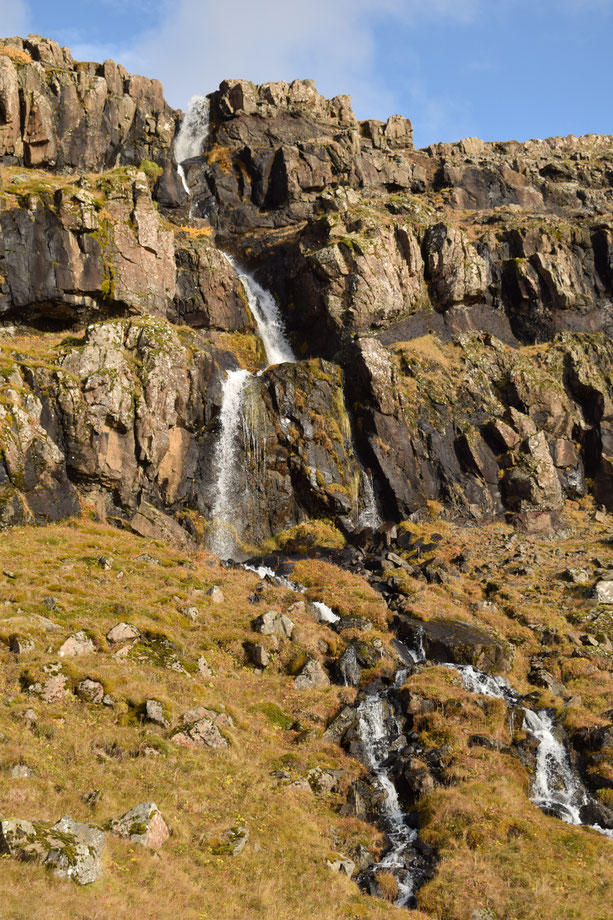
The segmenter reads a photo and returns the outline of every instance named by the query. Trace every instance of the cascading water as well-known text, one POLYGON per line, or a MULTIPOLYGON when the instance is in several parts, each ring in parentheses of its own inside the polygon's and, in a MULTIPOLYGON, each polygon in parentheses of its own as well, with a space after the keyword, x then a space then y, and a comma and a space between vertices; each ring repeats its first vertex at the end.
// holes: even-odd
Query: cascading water
MULTIPOLYGON (((242 443, 252 442, 252 447, 257 455, 257 434, 250 425, 244 402, 249 383, 257 377, 245 370, 229 372, 224 384, 220 414, 221 428, 214 461, 215 494, 212 531, 209 540, 209 549, 221 558, 228 559, 236 549, 237 541, 241 534, 242 514, 240 495, 236 486, 238 480, 239 448, 242 427, 242 443)), ((287 339, 282 318, 274 298, 249 275, 239 270, 230 256, 225 256, 238 274, 266 353, 267 367, 281 363, 294 363, 296 359, 287 339)))
POLYGON ((382 521, 378 508, 373 485, 372 474, 360 464, 360 468, 362 484, 362 498, 363 504, 358 519, 358 526, 363 528, 368 527, 376 529, 381 525, 382 521))
MULTIPOLYGON (((553 814, 571 825, 585 825, 581 815, 581 808, 590 804, 592 799, 572 767, 568 750, 556 734, 556 724, 553 715, 545 709, 534 711, 522 706, 522 696, 502 677, 488 675, 471 666, 448 664, 444 665, 459 672, 462 677, 466 690, 504 700, 508 705, 523 710, 524 727, 538 743, 536 769, 531 798, 536 805, 547 813, 553 814)), ((613 832, 596 825, 586 825, 601 833, 613 839, 613 832)))
POLYGON ((185 160, 201 155, 203 144, 207 136, 209 128, 210 105, 208 98, 201 96, 194 96, 190 101, 187 112, 184 118, 174 144, 174 151, 178 172, 186 192, 190 196, 190 191, 182 165, 185 160))
POLYGON ((236 534, 240 528, 240 503, 237 491, 237 475, 239 432, 241 424, 241 408, 244 390, 252 376, 247 370, 238 370, 229 372, 223 385, 220 415, 220 430, 213 461, 213 473, 216 485, 213 509, 213 525, 209 540, 210 550, 221 558, 229 558, 236 546, 236 534))
POLYGON ((296 359, 287 338, 284 323, 276 302, 271 293, 267 291, 248 273, 238 267, 230 256, 226 255, 227 259, 239 276, 251 312, 255 320, 259 335, 265 348, 267 363, 267 367, 282 363, 295 363, 296 359))
MULTIPOLYGON (((417 831, 408 826, 406 816, 400 804, 397 791, 390 777, 386 764, 392 752, 392 744, 402 733, 390 696, 390 689, 384 689, 377 692, 368 693, 357 708, 358 719, 357 730, 361 742, 364 763, 374 776, 383 794, 382 811, 383 825, 391 847, 372 871, 375 877, 378 872, 392 872, 398 885, 398 897, 395 903, 399 906, 407 906, 414 895, 415 884, 406 861, 407 852, 417 838, 417 831)), ((402 670, 396 676, 395 687, 401 686, 406 678, 406 671, 402 670)))

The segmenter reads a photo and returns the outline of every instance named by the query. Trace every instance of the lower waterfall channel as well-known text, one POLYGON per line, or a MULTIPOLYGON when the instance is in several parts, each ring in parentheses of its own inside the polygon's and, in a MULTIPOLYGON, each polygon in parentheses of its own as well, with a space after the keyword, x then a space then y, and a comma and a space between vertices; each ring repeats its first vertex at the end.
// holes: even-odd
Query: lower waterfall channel
POLYGON ((569 824, 588 826, 613 840, 613 832, 583 819, 581 809, 589 807, 593 800, 572 765, 569 752, 560 737, 553 714, 545 709, 535 711, 523 706, 521 696, 502 676, 490 676, 469 665, 445 664, 461 674, 466 690, 504 700, 509 706, 522 710, 524 727, 538 743, 536 767, 531 799, 544 812, 559 818, 569 824))

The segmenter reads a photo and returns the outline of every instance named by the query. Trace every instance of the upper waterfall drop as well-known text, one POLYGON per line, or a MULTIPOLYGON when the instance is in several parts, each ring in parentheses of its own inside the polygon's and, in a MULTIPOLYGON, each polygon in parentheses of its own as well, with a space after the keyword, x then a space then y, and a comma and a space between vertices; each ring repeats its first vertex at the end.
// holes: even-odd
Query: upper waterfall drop
POLYGON ((259 334, 266 352, 267 367, 282 363, 296 363, 296 358, 288 340, 283 319, 278 306, 271 293, 263 288, 250 274, 237 266, 232 257, 226 256, 229 262, 237 273, 243 287, 250 310, 255 320, 259 334))
POLYGON ((178 172, 186 192, 190 195, 190 190, 188 186, 182 164, 185 160, 201 155, 202 147, 209 131, 210 105, 208 97, 196 95, 191 99, 177 135, 174 142, 174 151, 178 172))

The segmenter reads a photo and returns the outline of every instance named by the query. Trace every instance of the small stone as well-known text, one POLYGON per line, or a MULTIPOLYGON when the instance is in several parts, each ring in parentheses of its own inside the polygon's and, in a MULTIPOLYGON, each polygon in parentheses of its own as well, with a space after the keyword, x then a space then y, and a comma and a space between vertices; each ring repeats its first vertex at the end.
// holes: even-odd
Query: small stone
POLYGON ((76 689, 76 695, 87 702, 94 704, 102 704, 105 694, 104 687, 102 683, 98 681, 87 678, 78 682, 76 689))
POLYGON ((200 656, 197 663, 198 671, 201 677, 208 679, 212 677, 213 673, 208 664, 204 656, 200 656))
POLYGON ((35 643, 31 638, 13 635, 9 639, 9 647, 10 651, 17 655, 24 655, 32 653, 35 648, 35 643))
POLYGON ((312 659, 307 662, 301 672, 294 680, 294 685, 296 689, 303 690, 315 689, 330 686, 330 681, 329 676, 319 661, 312 659))
POLYGON ((15 573, 9 570, 4 570, 3 573, 5 577, 11 580, 15 580, 17 577, 15 573))
POLYGON ((601 580, 595 585, 594 592, 595 597, 600 604, 606 604, 613 605, 613 580, 601 580))
POLYGON ((138 639, 141 635, 140 631, 135 627, 125 622, 120 622, 110 629, 106 636, 107 641, 114 645, 138 639))
POLYGON ((206 593, 213 603, 218 604, 223 603, 225 599, 222 590, 217 586, 212 586, 206 593))
POLYGON ((33 772, 26 764, 18 763, 9 768, 9 775, 11 779, 27 779, 33 776, 33 772))
POLYGON ((221 845, 219 849, 234 857, 238 856, 244 849, 249 839, 249 832, 247 828, 243 826, 237 826, 224 831, 220 836, 221 845))
POLYGON ((20 717, 27 726, 31 728, 37 723, 39 717, 35 710, 31 708, 28 708, 20 714, 20 717))
POLYGON ((156 558, 145 552, 141 554, 136 557, 135 561, 150 565, 160 565, 160 560, 156 558))
POLYGON ((264 635, 275 635, 282 638, 291 638, 294 630, 294 623, 285 615, 274 610, 270 610, 258 617, 253 626, 254 630, 264 635))
POLYGON ((244 644, 250 662, 257 668, 265 669, 270 664, 270 656, 265 648, 261 644, 249 642, 244 644))
POLYGON ((184 713, 180 720, 184 729, 175 733, 171 739, 176 743, 185 747, 196 747, 214 749, 226 748, 230 745, 218 728, 218 722, 228 725, 231 723, 227 716, 199 707, 184 713))
POLYGON ((64 701, 67 696, 66 686, 68 679, 66 675, 62 674, 58 674, 49 678, 44 684, 40 689, 40 693, 44 702, 51 704, 64 701))
POLYGON ((43 603, 46 608, 51 611, 57 609, 57 597, 51 596, 43 599, 43 603))
POLYGON ((71 817, 66 816, 51 827, 42 823, 33 824, 23 820, 5 820, 0 823, 0 854, 6 854, 22 860, 33 860, 51 869, 57 878, 70 879, 81 885, 93 883, 101 877, 102 873, 101 857, 106 843, 105 835, 100 829, 92 825, 75 822, 71 817))
POLYGON ((60 648, 58 653, 60 657, 68 658, 95 653, 96 647, 92 639, 83 631, 79 631, 67 639, 60 648))
POLYGON ((113 835, 124 838, 148 848, 155 850, 160 849, 170 836, 170 831, 168 826, 157 806, 153 801, 135 806, 120 818, 112 820, 108 823, 107 828, 113 835))
POLYGON ((112 561, 106 557, 102 556, 97 558, 97 563, 100 568, 106 571, 110 570, 111 568, 112 561))
POLYGON ((290 618, 292 617, 299 618, 304 616, 307 611, 307 607, 304 601, 298 601, 290 605, 287 609, 287 614, 290 618))
POLYGON ((354 862, 346 856, 337 853, 335 858, 331 860, 327 858, 326 862, 327 868, 336 873, 343 874, 350 878, 352 877, 355 871, 356 867, 354 862))
POLYGON ((181 609, 181 613, 189 619, 190 621, 195 623, 198 619, 199 615, 199 610, 197 606, 192 606, 181 609))
POLYGON ((144 705, 144 717, 146 721, 165 727, 169 725, 168 719, 164 715, 163 705, 158 700, 152 699, 148 699, 144 705))
POLYGON ((90 808, 95 809, 101 800, 102 794, 100 789, 96 789, 91 792, 84 794, 82 798, 85 804, 87 804, 90 808))
POLYGON ((113 708, 115 704, 115 702, 113 698, 110 694, 105 694, 101 703, 105 706, 109 708, 113 708))
POLYGON ((340 777, 344 771, 339 771, 323 770, 320 766, 310 770, 307 775, 309 786, 316 795, 328 795, 338 791, 340 777))

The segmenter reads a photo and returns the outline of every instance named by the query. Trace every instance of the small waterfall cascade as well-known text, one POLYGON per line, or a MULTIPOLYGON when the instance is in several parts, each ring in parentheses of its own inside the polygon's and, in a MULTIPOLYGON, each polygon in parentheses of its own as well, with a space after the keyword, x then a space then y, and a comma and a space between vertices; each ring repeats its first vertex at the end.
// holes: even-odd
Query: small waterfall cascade
POLYGON ((236 547, 236 535, 239 531, 241 511, 238 490, 239 433, 243 419, 242 412, 243 392, 253 376, 247 370, 236 370, 228 373, 223 385, 221 410, 219 416, 220 430, 213 461, 213 474, 215 482, 215 495, 213 507, 213 525, 209 540, 210 549, 221 558, 229 558, 236 547))
POLYGON ((364 528, 369 527, 376 529, 381 525, 382 519, 378 507, 373 485, 372 473, 360 464, 360 468, 362 489, 361 495, 362 501, 362 505, 358 519, 358 526, 364 528))
POLYGON ((296 359, 289 343, 282 317, 277 304, 270 292, 265 290, 250 274, 238 267, 232 258, 226 254, 226 258, 238 275, 244 290, 250 310, 253 316, 266 353, 267 367, 282 363, 295 363, 296 359))
MULTIPOLYGON (((246 401, 250 384, 262 371, 255 375, 245 370, 230 371, 223 386, 220 415, 221 429, 216 448, 213 470, 214 482, 213 526, 209 540, 209 549, 221 558, 230 559, 241 535, 243 514, 239 486, 240 444, 248 445, 259 469, 262 450, 255 421, 246 401)), ((238 268, 230 256, 224 255, 237 273, 242 285, 266 353, 267 367, 281 363, 294 363, 296 360, 288 340, 280 311, 271 293, 267 291, 251 276, 238 268)))
POLYGON ((178 172, 188 197, 190 192, 182 165, 185 160, 201 155, 202 145, 207 136, 209 128, 210 104, 208 99, 203 96, 194 96, 191 100, 177 136, 174 143, 174 151, 178 172))
MULTIPOLYGON (((538 743, 536 769, 531 799, 541 810, 560 818, 570 825, 586 825, 581 816, 581 808, 593 801, 572 766, 568 750, 557 734, 554 716, 546 709, 535 711, 523 706, 521 696, 503 677, 487 675, 473 666, 446 664, 445 666, 457 671, 462 677, 465 687, 468 691, 504 700, 508 705, 523 710, 524 727, 538 743)), ((613 838, 613 832, 596 825, 587 825, 606 836, 613 838)))
MULTIPOLYGON (((387 762, 393 751, 392 745, 402 733, 390 696, 390 687, 367 694, 357 708, 358 719, 357 730, 362 746, 364 763, 373 775, 384 796, 382 807, 383 826, 390 843, 390 848, 379 863, 371 870, 375 877, 378 872, 392 872, 398 884, 397 906, 407 906, 414 896, 415 886, 407 860, 407 853, 417 838, 417 831, 408 826, 407 817, 400 804, 397 791, 390 777, 387 762)), ((402 686, 406 678, 406 669, 397 672, 394 687, 402 686)))

